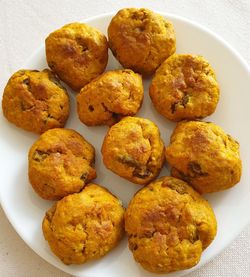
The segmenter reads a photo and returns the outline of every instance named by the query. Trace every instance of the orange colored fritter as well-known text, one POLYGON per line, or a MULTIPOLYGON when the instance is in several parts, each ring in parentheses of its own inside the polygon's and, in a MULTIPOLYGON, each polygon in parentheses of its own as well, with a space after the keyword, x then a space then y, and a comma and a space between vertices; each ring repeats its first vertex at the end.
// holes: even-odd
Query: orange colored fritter
POLYGON ((108 30, 109 46, 117 60, 126 68, 129 68, 144 75, 149 75, 153 74, 163 61, 175 52, 176 46, 176 41, 174 29, 172 23, 170 22, 160 15, 144 8, 139 9, 135 8, 126 8, 119 11, 112 19, 109 25, 108 30))
POLYGON ((150 97, 157 111, 168 119, 174 121, 179 121, 185 119, 196 119, 203 118, 211 114, 215 111, 219 98, 219 88, 214 71, 210 65, 202 56, 198 56, 187 54, 174 54, 165 61, 162 64, 158 69, 151 83, 150 90, 150 97))
POLYGON ((78 91, 85 85, 104 71, 106 67, 108 59, 108 45, 106 37, 99 31, 95 28, 81 23, 72 23, 66 25, 50 34, 46 39, 45 43, 46 49, 46 56, 49 67, 67 84, 74 90, 78 91))
POLYGON ((46 69, 42 71, 32 70, 20 70, 11 76, 6 86, 3 94, 2 105, 4 116, 12 123, 16 125, 16 126, 25 130, 40 134, 49 129, 64 126, 69 116, 69 98, 66 89, 62 87, 59 81, 53 73, 50 70, 46 69))
POLYGON ((81 264, 91 260, 99 258, 103 256, 113 249, 119 242, 123 235, 124 231, 124 210, 119 199, 118 199, 107 190, 100 186, 95 184, 88 184, 81 192, 69 195, 56 203, 52 208, 48 210, 42 223, 44 237, 48 242, 52 251, 66 264, 81 264))
POLYGON ((57 200, 69 194, 80 191, 86 184, 96 177, 96 172, 94 168, 95 154, 94 147, 83 138, 80 134, 73 130, 56 128, 49 130, 41 135, 39 139, 33 144, 29 152, 29 179, 32 186, 39 196, 45 199, 52 200, 57 200))
POLYGON ((240 181, 242 166, 239 151, 239 144, 231 136, 226 134, 222 128, 212 123, 197 121, 185 121, 177 124, 177 125, 170 139, 170 145, 166 147, 166 157, 167 161, 172 168, 171 172, 172 176, 185 180, 199 192, 203 194, 213 192, 224 190, 233 186, 240 181))
POLYGON ((111 125, 117 122, 122 117, 129 115, 135 115, 141 106, 143 98, 143 87, 141 75, 135 73, 131 70, 125 69, 127 70, 121 70, 107 71, 82 88, 80 92, 77 96, 77 100, 78 114, 81 121, 88 126, 101 125, 105 124, 107 125, 111 125))
POLYGON ((164 163, 164 146, 158 127, 151 121, 147 119, 136 117, 125 117, 119 122, 111 127, 105 137, 103 142, 102 149, 103 161, 106 167, 120 176, 134 183, 143 185, 147 184, 155 178, 157 177, 164 163))
POLYGON ((190 268, 194 266, 199 262, 202 252, 213 240, 217 231, 217 222, 213 211, 208 202, 183 181, 172 177, 163 177, 146 186, 142 189, 138 191, 130 202, 125 214, 125 229, 128 234, 129 247, 133 254, 136 261, 141 264, 143 268, 151 272, 160 273, 165 273, 190 268))

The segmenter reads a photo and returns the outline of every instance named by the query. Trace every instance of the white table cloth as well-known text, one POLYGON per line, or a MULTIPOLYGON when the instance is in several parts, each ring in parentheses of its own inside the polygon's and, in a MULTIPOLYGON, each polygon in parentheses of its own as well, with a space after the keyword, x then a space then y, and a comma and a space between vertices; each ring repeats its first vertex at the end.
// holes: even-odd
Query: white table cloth
MULTIPOLYGON (((250 0, 164 0, 112 0, 70 0, 35 0, 31 1, 25 0, 21 1, 15 0, 0 0, 0 7, 0 89, 3 90, 6 83, 11 74, 20 68, 33 52, 43 43, 45 38, 51 31, 67 23, 80 20, 103 13, 115 11, 123 7, 145 7, 164 12, 174 13, 198 22, 214 31, 227 41, 250 63, 250 0)), ((0 207, 0 277, 25 276, 60 276, 65 277, 69 275, 53 267, 36 255, 21 239, 14 230, 0 207)), ((211 262, 187 276, 192 277, 205 276, 214 277, 227 277, 231 276, 250 277, 250 224, 232 244, 211 262)))

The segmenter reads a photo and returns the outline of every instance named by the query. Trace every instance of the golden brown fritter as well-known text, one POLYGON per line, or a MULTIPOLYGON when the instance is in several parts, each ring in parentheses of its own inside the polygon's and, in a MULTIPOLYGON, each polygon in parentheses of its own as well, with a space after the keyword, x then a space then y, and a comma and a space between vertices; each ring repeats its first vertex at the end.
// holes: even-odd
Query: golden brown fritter
POLYGON ((108 59, 108 45, 106 37, 99 31, 97 29, 82 23, 72 23, 66 25, 50 34, 46 39, 45 43, 46 47, 46 56, 49 67, 59 76, 59 78, 69 85, 73 89, 78 91, 85 85, 104 71, 106 67, 108 59))
POLYGON ((211 207, 208 202, 204 199, 186 183, 178 179, 171 177, 162 177, 146 186, 134 195, 125 213, 125 229, 128 234, 129 240, 129 247, 133 254, 136 261, 142 265, 145 270, 157 273, 166 273, 174 271, 186 269, 194 266, 199 262, 202 252, 213 240, 216 234, 217 228, 217 224, 215 216, 211 207))
POLYGON ((192 119, 203 118, 211 114, 215 111, 219 98, 219 87, 213 70, 209 63, 201 56, 197 56, 188 54, 174 54, 165 61, 162 64, 157 71, 152 81, 150 88, 150 96, 153 103, 158 112, 170 120, 175 121, 179 121, 185 119, 192 119))
POLYGON ((218 126, 212 123, 196 121, 185 121, 177 124, 177 125, 170 139, 170 145, 166 149, 166 158, 169 164, 172 168, 171 172, 172 176, 182 179, 186 181, 202 194, 224 190, 233 186, 240 181, 242 166, 239 154, 239 144, 232 137, 228 135, 218 126))
POLYGON ((20 70, 13 74, 9 80, 6 86, 3 94, 2 105, 4 116, 12 123, 16 125, 16 126, 25 130, 40 134, 49 129, 64 126, 69 116, 69 98, 66 89, 62 87, 59 81, 53 73, 50 70, 46 69, 42 71, 32 70, 20 70))
POLYGON ((174 29, 172 23, 170 22, 160 15, 155 13, 150 10, 142 8, 141 9, 133 8, 126 8, 119 11, 112 19, 109 25, 108 30, 109 46, 114 55, 125 68, 129 68, 144 75, 152 75, 155 71, 165 59, 174 53, 176 48, 176 41, 174 29))
POLYGON ((122 177, 136 184, 145 185, 157 177, 164 163, 164 146, 158 127, 151 121, 147 119, 136 117, 124 117, 121 121, 110 128, 104 139, 102 147, 103 162, 107 168, 122 177))
POLYGON ((118 70, 105 72, 101 75, 82 88, 80 92, 77 96, 77 100, 78 114, 81 121, 88 126, 101 125, 105 124, 107 125, 111 125, 117 122, 122 117, 128 115, 135 115, 140 108, 143 98, 143 87, 141 75, 135 73, 131 70, 125 69, 127 70, 118 70))
POLYGON ((56 128, 43 133, 40 137, 32 146, 29 152, 29 179, 31 184, 34 189, 42 198, 50 200, 57 200, 69 194, 80 191, 86 184, 96 177, 96 172, 94 168, 95 156, 95 152, 94 147, 83 138, 80 134, 73 130, 69 129, 62 129, 56 128))
POLYGON ((89 184, 79 193, 72 194, 65 197, 56 203, 52 208, 48 210, 42 223, 44 237, 48 242, 52 251, 66 264, 81 264, 93 259, 102 257, 116 246, 122 237, 123 233, 124 217, 124 210, 119 199, 118 199, 107 190, 100 186, 95 184, 89 184))

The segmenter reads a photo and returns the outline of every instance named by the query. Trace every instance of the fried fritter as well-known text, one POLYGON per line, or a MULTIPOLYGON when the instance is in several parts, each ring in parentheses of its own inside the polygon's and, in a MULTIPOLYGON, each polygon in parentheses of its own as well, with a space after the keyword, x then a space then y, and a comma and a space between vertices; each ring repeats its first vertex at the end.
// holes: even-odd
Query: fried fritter
POLYGON ((6 86, 3 94, 2 105, 4 116, 12 123, 16 125, 16 126, 25 130, 40 134, 51 128, 63 127, 68 119, 70 106, 69 103, 69 97, 67 92, 53 73, 50 70, 46 69, 40 72, 37 70, 20 70, 11 76, 6 86))
POLYGON ((107 71, 82 88, 80 92, 77 96, 77 102, 78 114, 81 121, 88 126, 101 125, 105 124, 107 125, 111 125, 117 122, 122 117, 129 115, 135 115, 141 106, 143 98, 143 88, 142 79, 140 75, 133 72, 132 70, 127 69, 125 70, 121 70, 107 71))
POLYGON ((85 85, 104 71, 106 67, 108 59, 108 45, 106 37, 99 31, 95 28, 82 23, 70 23, 55 31, 48 36, 45 41, 46 51, 46 56, 49 67, 58 75, 60 79, 70 86, 74 90, 78 91, 85 85))
POLYGON ((212 123, 197 121, 185 121, 177 124, 177 125, 170 139, 170 145, 166 147, 166 157, 167 161, 172 168, 171 172, 172 176, 185 180, 199 192, 203 194, 213 192, 224 190, 233 186, 240 181, 242 166, 239 151, 239 143, 230 136, 225 133, 222 128, 212 123))
POLYGON ((45 199, 52 200, 57 200, 69 194, 80 191, 86 184, 96 177, 96 172, 94 168, 95 154, 94 147, 83 138, 80 134, 73 130, 69 129, 62 129, 56 128, 43 133, 40 137, 32 146, 29 152, 29 179, 32 186, 39 196, 45 199))
POLYGON ((158 176, 164 162, 164 146, 158 127, 151 121, 147 119, 136 117, 126 117, 119 122, 111 127, 105 137, 102 147, 103 162, 107 168, 122 177, 134 183, 144 185, 148 183, 158 176))
POLYGON ((213 240, 216 234, 217 228, 217 222, 213 211, 208 202, 183 181, 172 177, 163 177, 146 186, 142 189, 138 191, 130 202, 125 214, 125 229, 128 234, 129 247, 133 254, 136 261, 142 265, 145 270, 157 273, 165 273, 190 268, 194 266, 199 262, 202 252, 213 240))
POLYGON ((215 111, 219 98, 219 86, 216 80, 214 71, 210 65, 202 56, 198 56, 187 54, 174 54, 165 61, 158 69, 151 83, 150 90, 149 90, 151 99, 157 111, 170 120, 175 121, 179 121, 185 119, 196 119, 203 118, 211 114, 215 111))
POLYGON ((48 242, 52 251, 66 264, 81 264, 93 259, 99 258, 105 255, 117 245, 122 237, 124 232, 123 228, 124 222, 124 210, 119 199, 110 193, 107 189, 95 184, 88 184, 81 192, 69 195, 56 203, 52 208, 47 211, 42 225, 44 237, 48 242))
POLYGON ((114 55, 117 59, 125 68, 129 68, 144 75, 149 75, 153 74, 163 61, 175 52, 176 46, 176 41, 174 29, 172 23, 170 22, 160 15, 144 8, 139 9, 135 8, 126 8, 119 11, 112 19, 109 25, 108 30, 109 46, 114 55))

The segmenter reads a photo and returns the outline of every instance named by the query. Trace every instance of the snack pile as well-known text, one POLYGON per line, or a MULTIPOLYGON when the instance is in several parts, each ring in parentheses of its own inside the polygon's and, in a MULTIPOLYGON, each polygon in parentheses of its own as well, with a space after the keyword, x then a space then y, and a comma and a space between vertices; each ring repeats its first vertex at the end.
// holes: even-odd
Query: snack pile
POLYGON ((50 68, 41 71, 24 69, 18 71, 11 76, 4 90, 2 101, 3 114, 9 122, 22 129, 41 135, 31 147, 28 156, 28 174, 30 183, 37 194, 44 199, 57 201, 46 213, 42 224, 43 234, 53 252, 64 264, 82 264, 90 260, 101 258, 115 247, 126 232, 128 236, 128 243, 135 260, 146 270, 157 273, 166 273, 191 268, 199 262, 203 251, 212 243, 217 231, 217 221, 212 208, 201 194, 216 192, 230 188, 240 181, 242 170, 242 165, 239 152, 239 143, 215 123, 200 121, 215 111, 221 94, 214 70, 207 60, 198 54, 176 54, 176 38, 173 24, 162 16, 148 9, 126 8, 119 11, 112 19, 107 30, 108 38, 94 27, 81 23, 70 23, 51 33, 45 40, 46 59, 50 68), (103 141, 102 150, 103 162, 107 169, 131 182, 142 186, 125 209, 120 200, 103 186, 91 182, 99 175, 95 167, 95 147, 79 133, 74 130, 64 128, 70 113, 77 112, 81 122, 87 126, 108 125, 109 129, 103 141), (152 76, 149 94, 156 111, 168 120, 178 122, 171 136, 169 144, 165 146, 156 122, 135 116, 143 104, 144 91, 143 78, 152 76), (124 68, 105 71, 108 60, 108 48, 124 68), (69 95, 61 80, 76 92, 77 111, 70 111, 69 95), (171 167, 171 176, 157 178, 165 162, 171 167))

